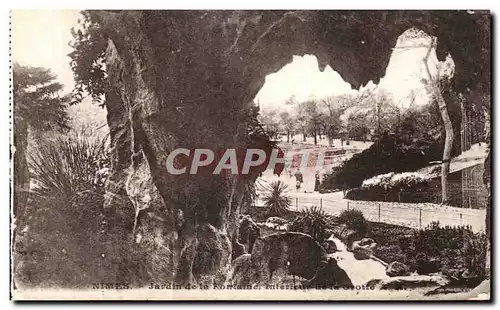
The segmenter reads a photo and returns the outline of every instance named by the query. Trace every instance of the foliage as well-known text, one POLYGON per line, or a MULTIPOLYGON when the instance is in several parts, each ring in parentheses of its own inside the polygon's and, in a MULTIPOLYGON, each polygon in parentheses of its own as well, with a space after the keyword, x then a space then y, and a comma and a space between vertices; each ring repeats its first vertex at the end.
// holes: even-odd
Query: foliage
POLYGON ((15 127, 22 124, 26 125, 37 131, 45 131, 53 129, 57 129, 64 130, 69 129, 69 118, 66 111, 66 104, 69 100, 69 96, 58 96, 63 89, 63 85, 54 81, 58 78, 48 69, 38 67, 24 66, 14 62, 13 69, 13 88, 14 92, 13 97, 15 127))
POLYGON ((98 137, 92 138, 80 133, 75 133, 58 137, 52 140, 47 140, 40 143, 38 148, 31 154, 28 161, 33 180, 36 187, 33 191, 33 197, 38 200, 57 200, 61 199, 65 201, 69 200, 76 194, 83 191, 92 189, 99 184, 96 179, 99 170, 104 169, 108 166, 107 147, 107 137, 98 137))
POLYGON ((291 199, 286 193, 288 186, 284 183, 280 181, 276 181, 268 185, 262 199, 264 202, 264 206, 268 208, 268 212, 269 216, 280 216, 287 213, 292 203, 291 199))
POLYGON ((74 99, 72 103, 75 104, 81 102, 87 94, 90 95, 93 101, 103 105, 103 97, 108 86, 107 78, 105 70, 105 52, 107 45, 107 41, 103 35, 102 30, 99 25, 97 17, 95 13, 91 11, 81 11, 82 18, 79 22, 81 29, 71 29, 73 40, 70 45, 74 50, 68 55, 71 59, 70 65, 74 75, 75 81, 75 88, 73 92, 74 99))
POLYGON ((322 243, 329 237, 326 230, 328 226, 331 217, 324 211, 320 208, 316 206, 312 206, 312 207, 302 210, 296 219, 292 221, 291 225, 289 227, 289 231, 299 232, 307 234, 311 236, 320 243, 322 243))
POLYGON ((387 174, 377 175, 362 182, 362 187, 367 188, 383 188, 384 190, 393 189, 401 189, 414 188, 415 185, 424 183, 428 182, 426 176, 419 173, 413 172, 408 172, 396 174, 392 172, 387 174))
POLYGON ((398 261, 407 265, 413 270, 421 273, 432 272, 431 270, 439 271, 446 275, 455 278, 471 277, 476 276, 485 277, 485 269, 486 235, 482 233, 475 233, 468 227, 441 227, 439 222, 433 222, 423 230, 419 230, 403 227, 380 223, 372 223, 370 230, 370 235, 378 245, 375 250, 375 256, 388 263, 398 261))
POLYGON ((370 131, 368 124, 367 113, 361 113, 359 114, 353 114, 349 115, 347 123, 348 123, 347 128, 347 132, 349 139, 354 140, 361 141, 365 141, 370 131))
POLYGON ((432 188, 432 181, 421 174, 408 172, 396 174, 391 172, 387 174, 379 175, 363 181, 362 187, 350 190, 346 195, 346 199, 376 201, 388 201, 411 202, 434 202, 434 196, 429 194, 432 188))
POLYGON ((345 210, 341 212, 338 218, 338 222, 342 224, 346 224, 347 228, 351 229, 361 234, 364 234, 368 229, 368 223, 363 214, 360 210, 352 209, 350 210, 345 210))

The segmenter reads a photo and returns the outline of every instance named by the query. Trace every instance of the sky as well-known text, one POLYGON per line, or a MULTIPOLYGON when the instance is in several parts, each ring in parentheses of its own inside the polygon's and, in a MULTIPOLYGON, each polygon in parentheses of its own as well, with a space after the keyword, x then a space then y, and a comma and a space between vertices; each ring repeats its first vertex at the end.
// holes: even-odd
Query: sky
MULTIPOLYGON (((73 27, 78 28, 78 20, 80 16, 79 10, 12 10, 11 15, 11 48, 12 60, 24 65, 49 68, 52 72, 58 76, 58 82, 64 85, 63 93, 69 93, 73 90, 74 86, 73 74, 70 66, 70 58, 67 56, 72 50, 68 43, 72 40, 70 29, 73 27)), ((98 127, 102 124, 106 122, 106 110, 93 105, 88 98, 78 105, 70 107, 68 112, 78 126, 85 122, 93 124, 98 127)))
MULTIPOLYGON (((68 43, 72 38, 70 32, 71 27, 78 27, 79 11, 74 10, 44 11, 12 11, 11 15, 12 27, 12 60, 25 64, 50 68, 59 78, 59 82, 65 85, 65 92, 70 92, 74 85, 73 77, 69 64, 70 58, 66 55, 72 51, 68 43)), ((262 110, 271 109, 286 109, 284 102, 293 94, 299 102, 311 98, 320 98, 330 95, 339 95, 352 91, 350 84, 344 81, 340 75, 329 66, 323 72, 319 71, 316 57, 312 55, 293 56, 293 61, 277 72, 266 77, 266 82, 255 98, 262 110)), ((385 89, 392 94, 397 104, 404 108, 408 106, 408 100, 411 90, 417 89, 417 104, 426 104, 427 96, 422 90, 421 80, 423 72, 422 59, 426 52, 426 47, 414 48, 405 48, 405 46, 418 45, 423 42, 408 39, 402 36, 398 41, 390 60, 385 75, 381 80, 378 86, 385 89)), ((437 59, 434 50, 430 56, 431 67, 435 67, 437 59)))

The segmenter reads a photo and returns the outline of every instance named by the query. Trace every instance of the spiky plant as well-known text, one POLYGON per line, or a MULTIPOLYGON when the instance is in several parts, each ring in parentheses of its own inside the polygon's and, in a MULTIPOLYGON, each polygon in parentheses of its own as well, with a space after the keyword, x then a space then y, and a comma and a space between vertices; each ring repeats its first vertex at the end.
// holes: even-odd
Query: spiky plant
POLYGON ((326 232, 327 227, 330 220, 332 216, 329 215, 319 207, 313 206, 301 211, 300 215, 293 221, 289 228, 290 231, 302 232, 308 234, 316 240, 321 243, 325 241, 325 239, 329 237, 326 232))
POLYGON ((95 184, 96 173, 107 160, 107 136, 101 137, 89 137, 79 133, 75 133, 69 135, 56 137, 55 139, 43 141, 32 154, 29 154, 28 162, 32 178, 35 186, 32 192, 32 199, 48 200, 55 199, 68 201, 76 194, 83 191, 92 189, 95 184))
POLYGON ((271 216, 281 216, 289 211, 289 207, 291 206, 292 202, 291 198, 286 194, 288 186, 284 183, 280 181, 276 181, 268 185, 262 199, 264 203, 264 206, 268 208, 268 214, 271 216))

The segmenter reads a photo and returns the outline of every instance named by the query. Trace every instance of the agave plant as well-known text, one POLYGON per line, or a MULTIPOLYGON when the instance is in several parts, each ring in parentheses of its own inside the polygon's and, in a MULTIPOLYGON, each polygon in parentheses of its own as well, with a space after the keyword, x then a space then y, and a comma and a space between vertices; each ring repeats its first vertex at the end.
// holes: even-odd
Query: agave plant
POLYGON ((291 199, 286 193, 288 186, 284 183, 280 181, 276 181, 268 185, 264 194, 262 198, 265 207, 268 207, 268 212, 270 216, 280 216, 288 212, 290 207, 292 203, 291 199))
POLYGON ((63 199, 67 201, 76 194, 83 191, 92 189, 96 184, 96 175, 100 169, 105 167, 107 159, 107 136, 103 137, 90 137, 76 133, 69 135, 56 137, 55 139, 43 141, 29 157, 28 161, 31 175, 34 185, 33 193, 35 197, 31 198, 46 199, 63 199))
POLYGON ((294 220, 290 226, 289 230, 308 234, 320 243, 324 242, 326 238, 328 238, 326 231, 328 224, 332 217, 329 215, 319 207, 313 206, 301 211, 300 215, 294 220))

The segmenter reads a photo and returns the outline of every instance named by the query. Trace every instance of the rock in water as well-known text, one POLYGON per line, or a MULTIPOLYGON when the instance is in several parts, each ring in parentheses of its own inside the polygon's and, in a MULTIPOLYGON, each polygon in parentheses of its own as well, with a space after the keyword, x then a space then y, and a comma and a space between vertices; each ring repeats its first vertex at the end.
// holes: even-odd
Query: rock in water
POLYGON ((323 261, 321 263, 313 278, 303 283, 304 286, 310 288, 341 288, 352 287, 353 285, 351 280, 347 274, 343 269, 339 267, 335 258, 330 257, 327 262, 323 261))
POLYGON ((325 249, 328 254, 331 254, 337 252, 337 246, 334 240, 328 239, 325 243, 325 249))
POLYGON ((386 268, 386 274, 391 277, 402 276, 409 276, 411 272, 410 273, 410 268, 404 264, 397 261, 390 263, 386 268))
POLYGON ((369 238, 362 238, 364 239, 358 241, 354 241, 352 245, 352 249, 351 249, 353 253, 355 258, 359 260, 368 259, 373 255, 374 250, 376 246, 376 244, 373 239, 369 238))

